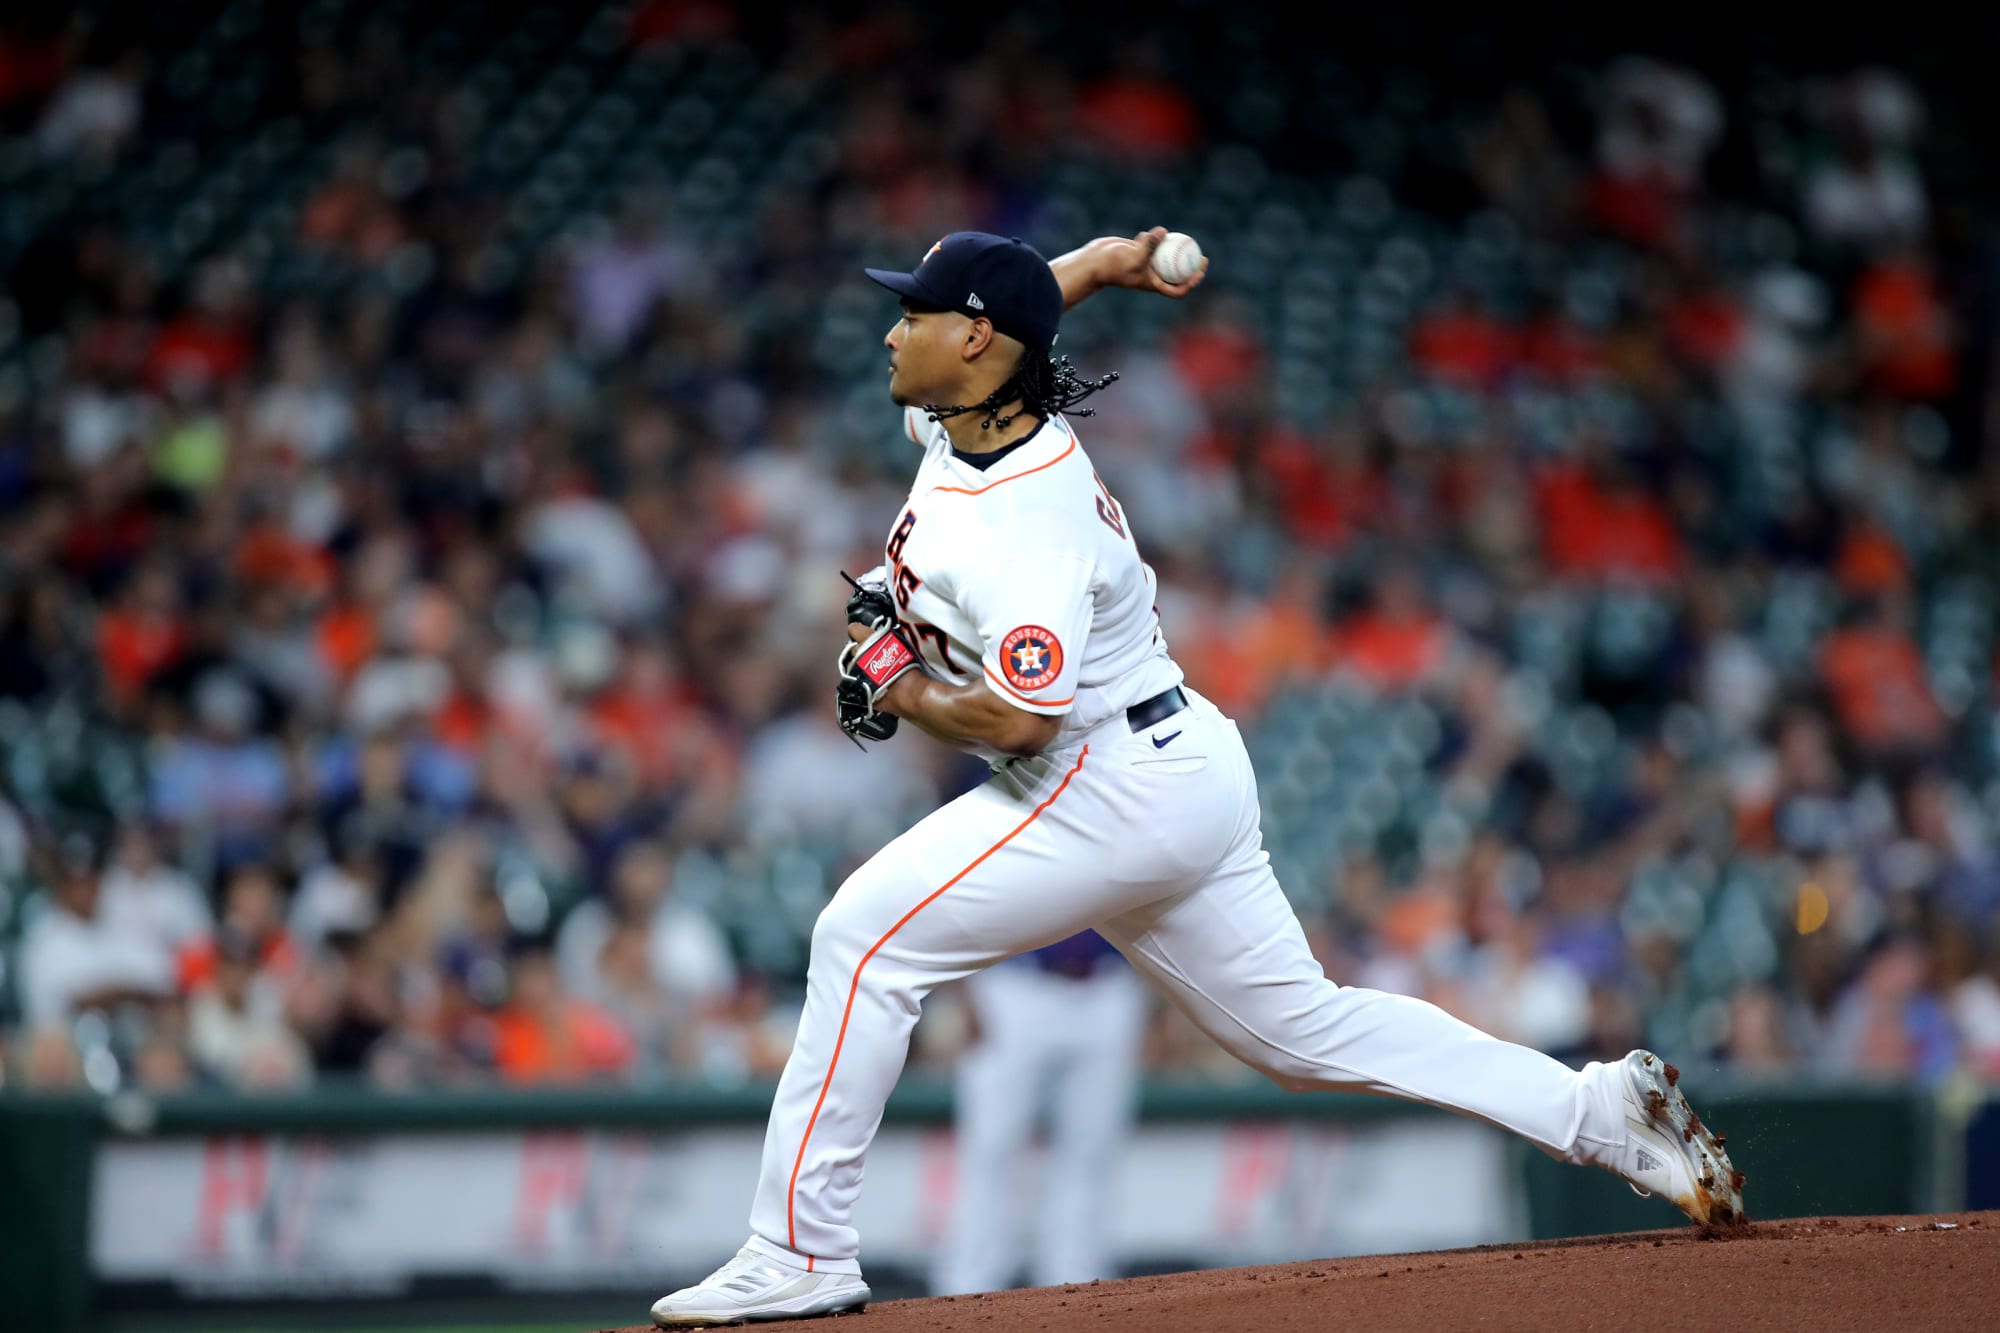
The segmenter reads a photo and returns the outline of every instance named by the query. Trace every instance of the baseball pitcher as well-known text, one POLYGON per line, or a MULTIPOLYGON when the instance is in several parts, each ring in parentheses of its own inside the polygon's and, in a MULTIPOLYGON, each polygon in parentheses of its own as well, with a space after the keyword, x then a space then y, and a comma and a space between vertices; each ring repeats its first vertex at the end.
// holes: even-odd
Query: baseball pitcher
POLYGON ((1166 233, 1157 228, 1132 240, 1101 238, 1050 263, 1020 240, 966 231, 943 238, 911 272, 867 270, 902 303, 886 338, 888 390, 921 457, 908 498, 888 526, 881 567, 860 580, 849 605, 849 643, 839 656, 836 715, 851 736, 888 741, 903 722, 990 761, 993 777, 890 842, 841 886, 814 928, 805 1012, 772 1109, 745 1247, 705 1281, 662 1298, 652 1309, 659 1326, 708 1325, 855 1310, 869 1301, 852 1214, 866 1157, 925 997, 937 987, 1092 926, 1207 1034, 1286 1089, 1363 1092, 1427 1103, 1497 1124, 1559 1159, 1606 1168, 1704 1223, 1741 1217, 1740 1177, 1674 1085, 1678 1075, 1649 1051, 1574 1071, 1544 1054, 1492 1038, 1418 999, 1337 985, 1324 976, 1262 850, 1255 778, 1235 724, 1185 683, 1159 628, 1153 572, 1140 557, 1130 517, 1097 475, 1070 419, 1073 407, 1116 377, 1084 380, 1052 353, 1064 309, 1109 286, 1184 297, 1202 277, 1171 285, 1150 264, 1166 233))

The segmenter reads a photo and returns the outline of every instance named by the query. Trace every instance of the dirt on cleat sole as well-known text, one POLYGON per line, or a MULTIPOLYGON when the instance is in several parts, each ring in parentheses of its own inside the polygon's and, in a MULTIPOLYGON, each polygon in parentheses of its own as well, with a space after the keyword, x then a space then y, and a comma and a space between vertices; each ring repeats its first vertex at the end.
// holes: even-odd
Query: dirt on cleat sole
POLYGON ((1678 1088, 1680 1070, 1649 1054, 1640 1062, 1658 1081, 1646 1092, 1646 1111, 1657 1127, 1679 1139, 1689 1149, 1695 1182, 1695 1198, 1675 1198, 1675 1204, 1695 1222, 1718 1232, 1732 1232, 1747 1226, 1749 1220, 1743 1204, 1744 1173, 1734 1167, 1724 1147, 1725 1139, 1705 1126, 1678 1088))

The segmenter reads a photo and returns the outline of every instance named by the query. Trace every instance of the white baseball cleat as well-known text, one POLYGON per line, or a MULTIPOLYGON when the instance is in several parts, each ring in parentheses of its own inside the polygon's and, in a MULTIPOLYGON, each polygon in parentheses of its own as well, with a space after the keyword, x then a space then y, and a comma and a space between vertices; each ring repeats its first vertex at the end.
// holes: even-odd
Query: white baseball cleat
POLYGON ((1669 1199, 1694 1222, 1705 1225, 1739 1225, 1747 1221, 1742 1198, 1743 1178, 1724 1151, 1724 1137, 1706 1128, 1677 1087, 1679 1071, 1652 1052, 1635 1049, 1620 1064, 1628 1130, 1627 1143, 1613 1168, 1637 1193, 1669 1199))
POLYGON ((700 1283, 663 1296, 650 1310, 654 1323, 663 1328, 722 1325, 842 1313, 861 1309, 869 1300, 872 1292, 858 1274, 812 1272, 747 1247, 700 1283))

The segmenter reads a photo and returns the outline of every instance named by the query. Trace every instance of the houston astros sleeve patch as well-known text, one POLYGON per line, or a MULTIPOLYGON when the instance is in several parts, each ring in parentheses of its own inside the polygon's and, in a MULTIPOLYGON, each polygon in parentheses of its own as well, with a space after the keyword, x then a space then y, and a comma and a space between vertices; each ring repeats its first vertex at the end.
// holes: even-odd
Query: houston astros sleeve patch
POLYGON ((1040 626, 1025 625, 1014 629, 1003 637, 998 655, 1003 672, 1009 684, 1024 692, 1031 692, 1056 680, 1061 673, 1063 658, 1061 645, 1054 633, 1040 626))

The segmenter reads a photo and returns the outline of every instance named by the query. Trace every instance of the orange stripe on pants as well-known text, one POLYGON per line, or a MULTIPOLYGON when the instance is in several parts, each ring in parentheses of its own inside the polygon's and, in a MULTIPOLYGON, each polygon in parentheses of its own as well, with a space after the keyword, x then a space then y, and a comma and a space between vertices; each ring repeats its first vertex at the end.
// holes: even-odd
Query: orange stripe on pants
POLYGON ((932 902, 963 879, 1025 829, 1059 797, 1082 766, 1090 748, 1086 745, 1058 787, 1019 824, 944 884, 913 907, 874 943, 857 964, 831 1059, 797 1154, 787 1189, 787 1218, 788 1244, 796 1253, 795 1204, 796 1187, 806 1149, 827 1095, 840 1055, 857 996, 862 971, 873 956, 906 924, 932 902))

